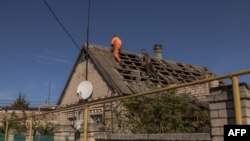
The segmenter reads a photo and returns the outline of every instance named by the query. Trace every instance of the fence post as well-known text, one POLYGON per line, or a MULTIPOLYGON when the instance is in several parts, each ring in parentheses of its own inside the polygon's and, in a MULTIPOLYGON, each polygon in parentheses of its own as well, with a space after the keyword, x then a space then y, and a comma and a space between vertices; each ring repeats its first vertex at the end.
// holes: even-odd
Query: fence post
POLYGON ((238 125, 242 125, 243 121, 242 123, 242 117, 241 104, 240 93, 239 84, 238 77, 236 76, 232 76, 231 78, 233 87, 233 91, 234 103, 235 116, 236 124, 238 125))
POLYGON ((29 129, 29 140, 27 141, 32 141, 32 135, 33 121, 33 117, 31 116, 29 120, 29 126, 30 124, 29 129))
POLYGON ((8 141, 8 134, 9 122, 7 120, 6 124, 5 133, 5 141, 8 141))
POLYGON ((83 133, 84 131, 83 136, 83 141, 87 141, 88 129, 88 105, 84 105, 84 124, 83 133))

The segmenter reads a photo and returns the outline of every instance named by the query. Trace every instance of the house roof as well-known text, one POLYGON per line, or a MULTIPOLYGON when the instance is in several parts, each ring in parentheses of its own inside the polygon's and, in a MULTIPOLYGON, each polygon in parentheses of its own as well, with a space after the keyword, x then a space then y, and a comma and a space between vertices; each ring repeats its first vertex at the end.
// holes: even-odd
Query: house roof
POLYGON ((98 45, 93 45, 93 44, 89 46, 89 54, 90 58, 101 74, 105 79, 111 86, 113 88, 121 95, 133 94, 147 90, 153 87, 159 87, 186 82, 191 82, 197 80, 214 75, 212 72, 205 67, 177 62, 167 60, 161 60, 154 58, 156 57, 151 57, 152 65, 157 74, 158 78, 151 76, 146 75, 146 70, 143 64, 142 58, 141 54, 137 54, 132 52, 128 52, 123 50, 119 53, 123 63, 119 65, 114 58, 110 48, 98 45))
MULTIPOLYGON (((212 72, 205 67, 183 63, 167 60, 160 60, 155 58, 151 56, 152 65, 156 72, 158 78, 146 75, 146 70, 143 65, 142 56, 143 55, 123 50, 119 53, 123 63, 120 65, 117 63, 112 53, 110 48, 104 46, 98 45, 90 44, 88 50, 90 60, 92 61, 97 70, 111 88, 115 90, 119 95, 126 95, 133 94, 145 91, 154 87, 160 87, 165 86, 187 82, 190 82, 214 75, 212 72)), ((71 77, 77 65, 79 60, 86 51, 86 45, 82 49, 74 66, 66 84, 63 91, 61 96, 59 99, 58 104, 61 102, 63 95, 71 77)))

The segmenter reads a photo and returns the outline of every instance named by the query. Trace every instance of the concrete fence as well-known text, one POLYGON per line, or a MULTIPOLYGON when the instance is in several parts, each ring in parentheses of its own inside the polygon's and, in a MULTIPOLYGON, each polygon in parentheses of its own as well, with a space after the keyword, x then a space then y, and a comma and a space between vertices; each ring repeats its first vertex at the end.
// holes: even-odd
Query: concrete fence
MULTIPOLYGON (((224 125, 231 125, 235 124, 235 115, 233 99, 232 86, 223 86, 225 87, 212 88, 210 91, 210 96, 207 97, 207 101, 209 102, 210 115, 211 121, 211 130, 212 140, 215 141, 224 141, 224 125)), ((249 125, 250 123, 250 89, 249 85, 245 84, 246 83, 241 83, 240 86, 241 107, 242 112, 243 124, 249 125)))
POLYGON ((104 133, 100 133, 95 135, 95 140, 98 141, 211 141, 210 134, 208 133, 203 133, 185 134, 114 134, 108 135, 104 133))

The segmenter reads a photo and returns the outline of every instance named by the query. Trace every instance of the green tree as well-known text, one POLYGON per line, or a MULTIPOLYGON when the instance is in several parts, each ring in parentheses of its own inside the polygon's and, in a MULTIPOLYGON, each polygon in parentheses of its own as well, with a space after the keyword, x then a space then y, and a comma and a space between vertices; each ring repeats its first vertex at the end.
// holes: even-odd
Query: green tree
POLYGON ((19 117, 14 113, 16 112, 12 112, 10 118, 8 118, 5 116, 2 120, 1 122, 3 126, 2 127, 1 129, 4 134, 5 130, 6 127, 8 121, 8 124, 9 122, 8 129, 15 129, 15 130, 18 134, 25 133, 27 129, 26 125, 24 121, 19 119, 19 117))
POLYGON ((141 98, 135 98, 128 100, 124 102, 125 109, 127 109, 122 116, 124 118, 117 118, 123 120, 120 120, 117 126, 120 127, 126 125, 126 129, 133 133, 182 133, 186 132, 190 133, 195 132, 208 132, 210 124, 209 111, 206 105, 198 101, 196 98, 189 95, 179 94, 178 95, 174 91, 168 92, 155 96, 148 96, 141 98))
POLYGON ((20 93, 19 92, 18 98, 12 103, 11 108, 16 109, 23 109, 21 110, 28 109, 29 108, 29 104, 27 100, 26 99, 25 95, 24 95, 20 93))
POLYGON ((44 115, 45 116, 37 117, 34 119, 34 124, 33 122, 34 126, 33 127, 35 132, 37 131, 42 135, 54 135, 54 131, 55 125, 51 122, 49 121, 48 117, 47 117, 44 115))
POLYGON ((37 126, 36 125, 36 130, 42 135, 54 135, 54 129, 55 125, 52 123, 50 122, 43 125, 41 124, 37 126))
POLYGON ((0 127, 0 132, 5 132, 5 128, 8 121, 9 125, 9 128, 15 129, 16 132, 20 134, 26 132, 27 128, 25 123, 26 117, 25 109, 27 109, 29 108, 29 104, 25 97, 25 96, 20 93, 19 94, 16 100, 14 100, 10 107, 11 108, 15 110, 22 110, 23 115, 23 119, 19 119, 21 118, 14 112, 12 112, 10 116, 7 119, 7 116, 4 117, 1 122, 2 123, 0 127))

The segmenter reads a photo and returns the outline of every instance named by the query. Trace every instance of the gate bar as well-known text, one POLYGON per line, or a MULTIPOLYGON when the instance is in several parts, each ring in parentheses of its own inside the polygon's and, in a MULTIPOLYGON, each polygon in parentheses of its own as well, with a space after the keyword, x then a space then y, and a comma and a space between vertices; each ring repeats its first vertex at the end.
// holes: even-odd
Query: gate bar
POLYGON ((33 121, 33 117, 31 116, 29 120, 29 136, 28 141, 32 141, 32 135, 33 121))
POLYGON ((239 86, 239 82, 237 76, 232 76, 231 79, 232 79, 233 93, 234 101, 235 117, 236 123, 237 125, 241 125, 243 124, 241 107, 240 91, 239 86))
POLYGON ((83 141, 87 141, 88 129, 88 106, 86 105, 84 105, 84 122, 83 135, 83 141))
POLYGON ((6 124, 5 133, 5 141, 8 141, 8 134, 9 122, 7 120, 6 124))

